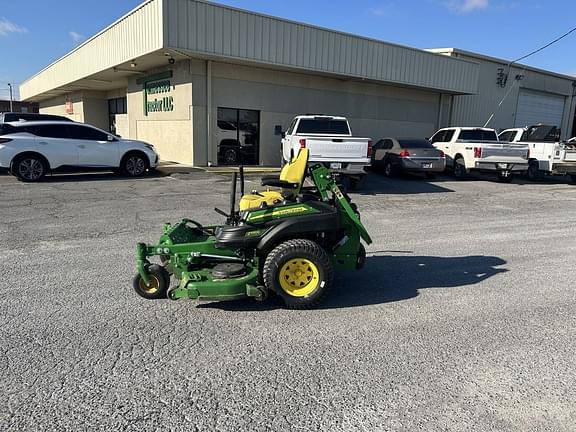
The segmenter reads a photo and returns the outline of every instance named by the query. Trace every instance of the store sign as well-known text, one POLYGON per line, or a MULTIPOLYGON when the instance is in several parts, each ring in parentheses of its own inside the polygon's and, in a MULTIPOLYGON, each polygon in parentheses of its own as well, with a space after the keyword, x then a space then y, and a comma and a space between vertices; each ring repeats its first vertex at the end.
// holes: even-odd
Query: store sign
POLYGON ((151 112, 170 112, 174 110, 174 100, 172 95, 170 95, 173 88, 172 86, 171 79, 173 75, 173 71, 168 71, 163 73, 141 78, 137 80, 137 84, 142 85, 143 90, 144 112, 146 116, 151 112))

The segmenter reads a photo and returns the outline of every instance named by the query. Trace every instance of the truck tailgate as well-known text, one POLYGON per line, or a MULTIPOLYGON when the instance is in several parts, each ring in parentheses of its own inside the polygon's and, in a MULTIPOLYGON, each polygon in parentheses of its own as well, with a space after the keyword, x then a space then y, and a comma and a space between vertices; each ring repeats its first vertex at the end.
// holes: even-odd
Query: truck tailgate
POLYGON ((525 144, 499 143, 489 144, 484 143, 482 147, 482 162, 493 162, 522 163, 527 163, 528 146, 525 144))
POLYGON ((306 139, 306 147, 310 152, 309 160, 315 162, 321 162, 325 161, 336 162, 369 162, 368 154, 368 146, 369 138, 342 137, 344 138, 314 137, 308 136, 306 139))
POLYGON ((561 155, 563 152, 563 157, 561 158, 565 161, 574 162, 576 162, 576 144, 568 143, 564 143, 560 148, 558 151, 561 155))

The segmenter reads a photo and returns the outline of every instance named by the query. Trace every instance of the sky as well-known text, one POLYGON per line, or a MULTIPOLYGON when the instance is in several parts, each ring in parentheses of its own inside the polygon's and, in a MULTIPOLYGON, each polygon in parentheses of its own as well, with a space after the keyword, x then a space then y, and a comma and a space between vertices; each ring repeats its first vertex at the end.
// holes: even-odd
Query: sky
MULTIPOLYGON (((335 0, 221 0, 219 3, 403 45, 419 48, 455 47, 509 60, 514 60, 542 46, 576 26, 576 0, 568 0, 335 0)), ((0 100, 8 97, 8 82, 14 83, 16 90, 19 84, 93 35, 138 5, 143 0, 32 0, 16 1, 0 0, 0 96, 0 100)), ((522 62, 528 65, 576 76, 576 31, 556 44, 522 62)))

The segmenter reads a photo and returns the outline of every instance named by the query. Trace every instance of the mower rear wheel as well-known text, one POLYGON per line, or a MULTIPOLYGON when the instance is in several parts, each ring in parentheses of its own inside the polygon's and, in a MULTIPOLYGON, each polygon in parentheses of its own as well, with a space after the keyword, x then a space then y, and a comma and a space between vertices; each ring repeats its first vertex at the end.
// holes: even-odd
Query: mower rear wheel
POLYGON ((263 271, 263 278, 267 288, 277 293, 289 309, 311 309, 319 305, 331 288, 333 277, 333 266, 327 253, 316 243, 310 240, 302 239, 293 239, 280 244, 269 253, 265 261, 263 271))
POLYGON ((133 280, 133 287, 137 294, 146 299, 159 299, 167 297, 167 291, 169 287, 170 276, 164 267, 154 264, 148 267, 149 278, 151 284, 147 286, 143 279, 141 278, 140 274, 136 274, 133 280))

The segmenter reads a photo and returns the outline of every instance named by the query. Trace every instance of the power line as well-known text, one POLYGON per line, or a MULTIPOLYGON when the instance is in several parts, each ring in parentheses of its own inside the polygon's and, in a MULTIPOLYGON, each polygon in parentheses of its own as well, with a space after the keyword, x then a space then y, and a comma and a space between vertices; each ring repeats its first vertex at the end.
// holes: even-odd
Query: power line
POLYGON ((545 45, 519 58, 512 61, 508 64, 508 66, 512 65, 512 64, 522 60, 535 54, 541 51, 554 44, 576 31, 576 27, 575 27, 570 30, 552 41, 545 45))

